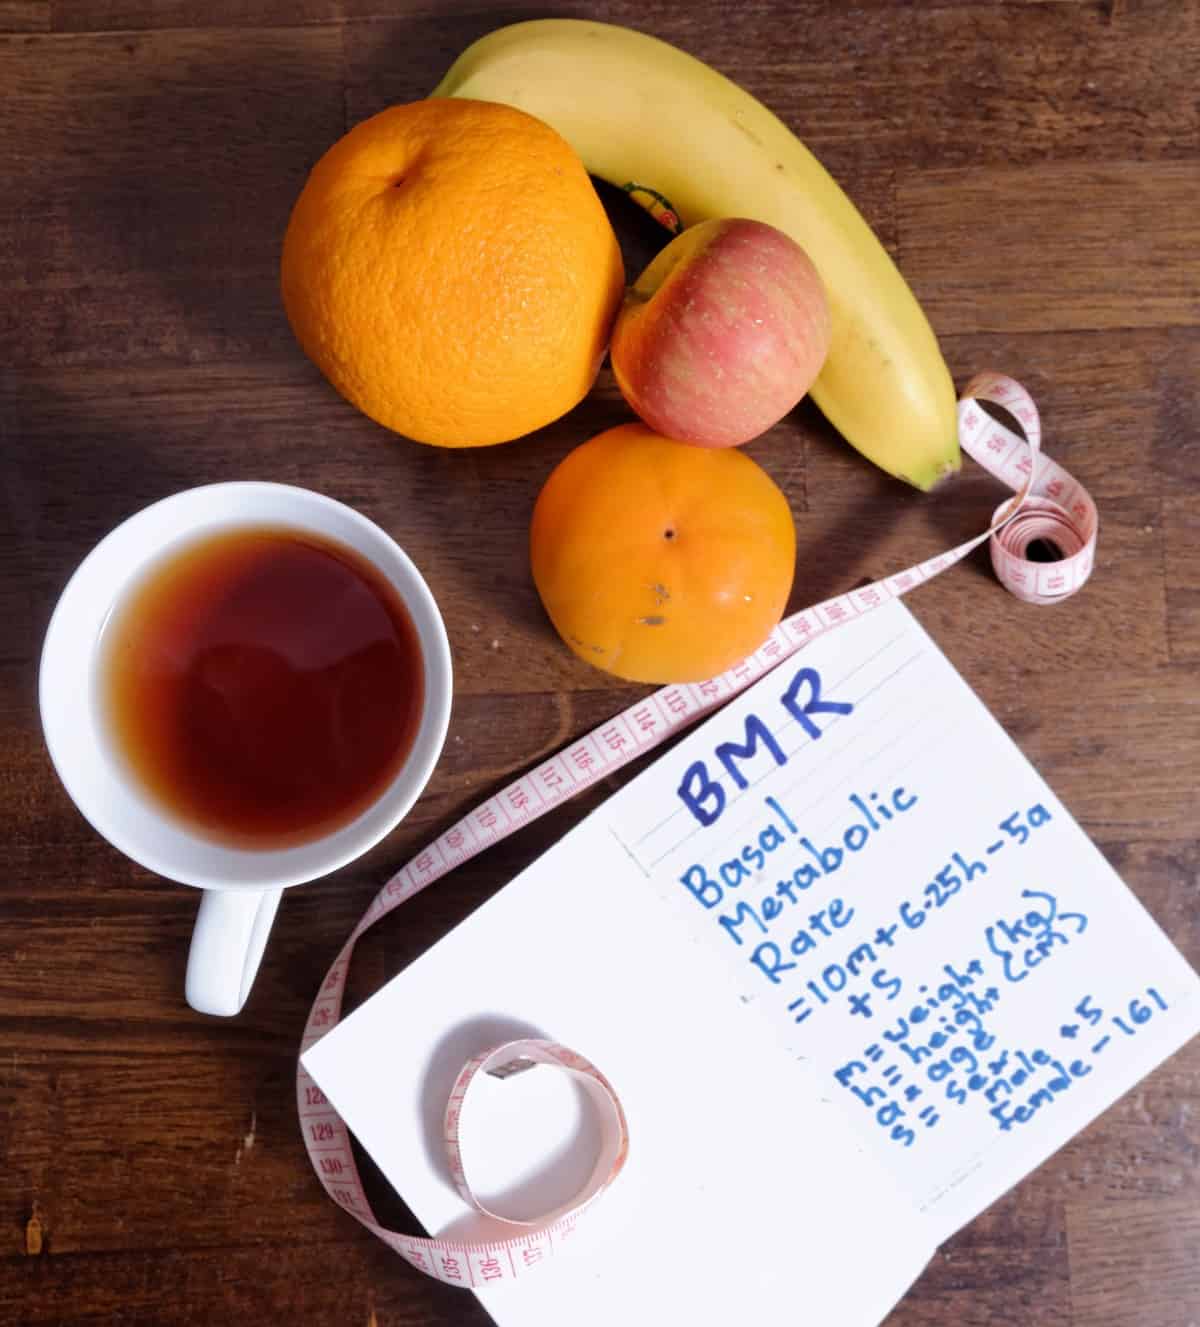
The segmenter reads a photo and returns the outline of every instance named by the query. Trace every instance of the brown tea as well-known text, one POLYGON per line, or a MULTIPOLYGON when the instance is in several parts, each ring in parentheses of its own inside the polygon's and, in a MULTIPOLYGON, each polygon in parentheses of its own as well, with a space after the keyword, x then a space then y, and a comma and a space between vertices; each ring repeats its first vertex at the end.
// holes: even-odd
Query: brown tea
POLYGON ((119 603, 102 633, 100 680, 102 699, 115 749, 149 796, 190 829, 234 846, 271 850, 314 840, 350 822, 379 796, 402 767, 415 738, 423 703, 423 666, 416 629, 402 601, 380 573, 354 551, 321 537, 285 529, 252 526, 200 538, 154 565, 119 603))

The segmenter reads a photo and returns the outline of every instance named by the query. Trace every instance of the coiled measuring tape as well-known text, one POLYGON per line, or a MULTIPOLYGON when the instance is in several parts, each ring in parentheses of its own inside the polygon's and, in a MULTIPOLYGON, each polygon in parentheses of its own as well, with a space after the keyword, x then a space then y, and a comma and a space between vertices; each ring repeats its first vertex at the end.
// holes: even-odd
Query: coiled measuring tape
MULTIPOLYGON (((988 372, 970 381, 957 405, 960 447, 1015 493, 995 510, 990 527, 977 537, 892 576, 825 601, 783 620, 753 655, 708 682, 665 686, 574 742, 479 805, 410 860, 385 884, 338 954, 308 1015, 301 1047, 306 1051, 339 1021, 350 959, 359 937, 388 913, 466 860, 601 780, 741 691, 817 637, 917 588, 989 540, 993 567, 1000 582, 1021 601, 1044 604, 1064 599, 1085 584, 1093 565, 1099 519, 1091 496, 1061 467, 1041 453, 1041 428, 1036 404, 1019 382, 988 372), (980 407, 985 401, 1007 409, 1025 431, 1022 438, 980 407), (1062 554, 1053 563, 1030 560, 1029 547, 1041 540, 1062 554)), ((599 1070, 575 1052, 551 1042, 525 1039, 480 1052, 463 1067, 452 1089, 443 1124, 449 1171, 463 1199, 483 1216, 502 1223, 512 1233, 483 1242, 419 1237, 391 1231, 378 1222, 365 1195, 352 1154, 348 1129, 302 1064, 297 1068, 297 1098, 305 1144, 318 1178, 330 1197, 415 1267, 443 1282, 473 1288, 519 1279, 555 1252, 572 1233, 576 1222, 615 1179, 628 1155, 629 1133, 617 1095, 599 1070), (502 1079, 542 1065, 571 1074, 584 1086, 600 1112, 602 1144, 587 1184, 571 1202, 533 1222, 515 1221, 490 1211, 474 1195, 461 1162, 460 1123, 473 1081, 483 1072, 502 1079)))

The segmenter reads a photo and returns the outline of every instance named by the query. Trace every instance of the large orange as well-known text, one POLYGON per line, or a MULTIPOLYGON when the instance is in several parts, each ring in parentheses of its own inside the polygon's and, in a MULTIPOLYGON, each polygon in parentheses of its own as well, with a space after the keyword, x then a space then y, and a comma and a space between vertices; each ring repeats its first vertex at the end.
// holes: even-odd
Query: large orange
POLYGON ((795 527, 785 496, 761 467, 739 449, 705 449, 667 439, 636 423, 611 429, 572 451, 550 475, 534 507, 530 547, 533 578, 556 631, 579 657, 626 680, 657 683, 699 681, 725 670, 755 650, 779 621, 791 589, 795 561, 795 527))
POLYGON ((568 143, 544 122, 506 105, 454 99, 432 99, 391 108, 361 123, 331 148, 315 166, 292 212, 283 247, 281 279, 284 306, 299 342, 339 391, 378 423, 423 442, 452 447, 493 444, 521 436, 563 415, 585 395, 594 381, 623 288, 624 271, 616 238, 584 167, 568 143))

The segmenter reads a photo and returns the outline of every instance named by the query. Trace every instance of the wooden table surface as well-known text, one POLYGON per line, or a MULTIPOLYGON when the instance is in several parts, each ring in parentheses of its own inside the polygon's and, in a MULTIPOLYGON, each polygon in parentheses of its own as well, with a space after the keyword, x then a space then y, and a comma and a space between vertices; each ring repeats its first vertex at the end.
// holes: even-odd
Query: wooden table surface
MULTIPOLYGON (((1000 367, 1029 384, 1043 408, 1048 450, 1089 486, 1102 511, 1098 569, 1084 593, 1056 608, 1023 607, 994 584, 982 554, 918 593, 913 609, 1184 953, 1200 964, 1198 785, 1200 781, 1200 5, 1191 0, 895 2, 654 0, 530 7, 392 0, 0 0, 0 815, 7 851, 0 891, 0 1134, 3 1156, 0 1322, 18 1324, 474 1324, 488 1321, 472 1299, 416 1275, 323 1197, 302 1150, 292 1091, 301 1022, 329 961, 391 868, 507 779, 641 694, 574 660, 551 633, 530 583, 525 548, 530 505, 550 468, 577 442, 628 417, 608 372, 574 414, 527 440, 474 454, 432 450, 385 433, 338 398, 295 346, 277 298, 277 263, 286 216, 311 164, 347 127, 388 104, 424 96, 460 49, 493 26, 548 11, 640 25, 708 60, 769 103, 826 162, 891 248, 927 308, 957 382, 981 367, 1000 367), (198 1017, 182 1001, 183 970, 197 895, 138 869, 96 838, 59 787, 39 737, 34 676, 43 629, 69 572, 107 529, 146 504, 186 486, 244 477, 302 483, 353 504, 392 532, 422 567, 446 614, 457 673, 454 716, 444 756, 418 809, 356 866, 287 896, 247 1011, 231 1022, 198 1017)), ((1184 1327, 1200 1320, 1200 1043, 1185 1049, 939 1253, 888 1327, 996 1327, 1018 1323, 1184 1327)), ((800 544, 793 608, 900 567, 982 527, 997 489, 971 465, 948 491, 927 499, 873 471, 806 405, 749 449, 787 491, 800 544)), ((352 983, 360 999, 486 898, 611 789, 603 789, 475 860, 375 929, 360 947, 352 983)), ((632 268, 652 251, 652 227, 606 193, 632 268)))

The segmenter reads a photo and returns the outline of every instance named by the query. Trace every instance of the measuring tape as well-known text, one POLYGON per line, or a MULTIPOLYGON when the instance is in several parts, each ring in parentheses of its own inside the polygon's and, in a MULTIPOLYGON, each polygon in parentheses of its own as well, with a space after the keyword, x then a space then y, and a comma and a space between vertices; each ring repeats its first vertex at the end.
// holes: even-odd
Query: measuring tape
MULTIPOLYGON (((1021 601, 1044 604, 1059 601, 1082 587, 1092 570, 1098 526, 1096 507, 1086 490, 1041 451, 1041 426, 1036 406, 1026 390, 1011 378, 989 372, 971 380, 957 405, 961 448, 1016 494, 996 508, 989 529, 961 545, 889 577, 818 604, 782 621, 754 654, 721 675, 700 684, 667 685, 579 739, 479 805, 397 871, 378 894, 336 957, 307 1018, 301 1051, 311 1047, 339 1021, 350 957, 360 936, 392 910, 469 858, 604 778, 741 691, 818 636, 903 595, 954 565, 987 540, 997 578, 1021 601), (980 407, 984 401, 1004 407, 1020 422, 1025 437, 1012 432, 980 407), (1038 541, 1052 544, 1062 557, 1050 564, 1031 561, 1027 551, 1038 541)), ((451 1175, 463 1199, 483 1215, 511 1227, 512 1234, 482 1242, 416 1237, 391 1231, 378 1223, 364 1193, 353 1156, 347 1127, 302 1065, 297 1068, 297 1097, 305 1144, 315 1170, 328 1195, 415 1267, 443 1282, 473 1288, 516 1280, 560 1248, 581 1216, 617 1176, 628 1154, 628 1129, 618 1098, 599 1070, 573 1051, 547 1041, 523 1040, 481 1052, 458 1075, 446 1110, 444 1133, 451 1175), (514 1221, 489 1211, 475 1196, 463 1169, 459 1129, 472 1081, 482 1072, 503 1079, 540 1065, 571 1074, 584 1086, 600 1111, 602 1144, 589 1181, 569 1204, 532 1222, 514 1221)))

